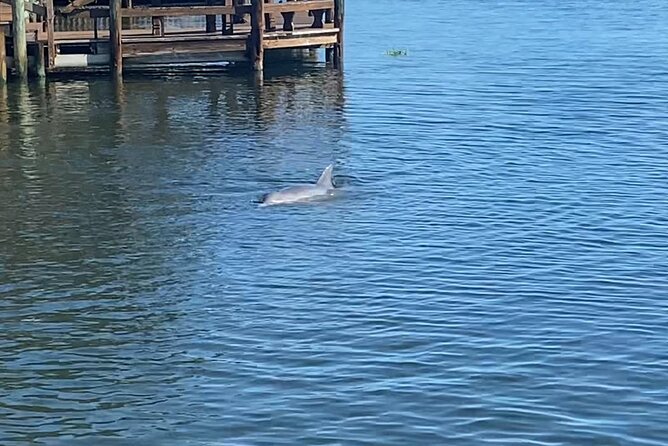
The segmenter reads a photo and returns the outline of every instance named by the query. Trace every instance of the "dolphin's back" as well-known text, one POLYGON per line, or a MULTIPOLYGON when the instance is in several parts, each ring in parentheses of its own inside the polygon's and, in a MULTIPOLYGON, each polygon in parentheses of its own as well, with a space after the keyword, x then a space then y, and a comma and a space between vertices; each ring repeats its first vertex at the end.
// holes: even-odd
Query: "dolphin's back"
POLYGON ((303 201, 318 197, 327 195, 329 191, 327 188, 321 187, 318 185, 300 185, 298 186, 294 186, 266 195, 263 201, 266 204, 276 204, 303 201))
POLYGON ((264 196, 261 201, 265 205, 288 203, 303 201, 307 201, 316 198, 328 196, 333 194, 334 186, 332 180, 333 165, 329 165, 322 173, 318 181, 315 185, 301 185, 289 187, 276 192, 270 193, 264 196))

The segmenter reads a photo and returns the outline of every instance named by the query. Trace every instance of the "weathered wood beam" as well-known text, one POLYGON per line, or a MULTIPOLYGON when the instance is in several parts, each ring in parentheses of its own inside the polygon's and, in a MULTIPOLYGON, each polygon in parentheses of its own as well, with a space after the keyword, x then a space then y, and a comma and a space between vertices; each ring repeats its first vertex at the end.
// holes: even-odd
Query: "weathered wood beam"
POLYGON ((121 11, 122 17, 150 17, 167 16, 171 17, 194 16, 218 15, 227 14, 229 15, 234 14, 234 7, 230 6, 189 6, 187 7, 136 7, 131 9, 127 8, 123 8, 121 11))
POLYGON ((334 27, 338 29, 337 42, 334 47, 333 55, 334 57, 334 65, 338 70, 343 70, 343 57, 344 53, 343 49, 344 45, 344 29, 345 7, 345 0, 334 0, 334 27))
POLYGON ((24 7, 25 3, 23 0, 13 0, 12 11, 12 32, 14 56, 13 60, 16 73, 19 78, 23 81, 27 81, 28 75, 27 41, 26 30, 26 11, 24 7))
POLYGON ((182 41, 178 40, 169 43, 148 41, 146 42, 124 42, 123 49, 123 54, 126 61, 131 58, 155 56, 168 55, 196 55, 212 53, 221 53, 230 52, 243 53, 246 43, 242 40, 228 40, 230 41, 218 40, 182 41))
POLYGON ((110 65, 112 77, 116 79, 122 78, 123 69, 122 50, 122 23, 121 4, 122 0, 110 0, 110 21, 109 25, 110 31, 110 46, 111 52, 110 65))
POLYGON ((297 38, 269 39, 264 39, 264 48, 267 49, 291 48, 304 47, 318 47, 324 45, 328 45, 335 44, 337 40, 337 35, 317 35, 315 36, 306 36, 297 38))
POLYGON ((53 0, 45 0, 46 14, 46 21, 47 43, 47 67, 50 69, 54 67, 55 65, 56 50, 54 34, 55 20, 55 13, 53 0))
POLYGON ((251 32, 249 40, 248 55, 252 65, 253 70, 259 73, 263 73, 264 53, 264 48, 263 41, 265 28, 264 19, 264 0, 252 0, 251 19, 251 32))

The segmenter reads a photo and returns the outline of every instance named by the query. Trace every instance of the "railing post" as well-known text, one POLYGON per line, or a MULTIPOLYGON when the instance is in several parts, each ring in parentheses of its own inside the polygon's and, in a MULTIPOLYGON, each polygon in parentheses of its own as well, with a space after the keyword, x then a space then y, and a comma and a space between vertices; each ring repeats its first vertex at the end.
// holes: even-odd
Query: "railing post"
MULTIPOLYGON (((164 16, 159 16, 157 17, 152 17, 152 34, 155 36, 164 37, 164 16)), ((151 0, 151 6, 156 7, 162 6, 162 0, 151 0)))
POLYGON ((12 0, 12 28, 14 55, 14 65, 17 75, 22 81, 26 81, 28 77, 27 39, 26 38, 26 19, 25 4, 24 0, 12 0))
MULTIPOLYGON (((222 30, 221 30, 223 35, 227 34, 227 15, 223 14, 221 16, 221 26, 222 30)), ((226 0, 221 0, 221 2, 222 6, 226 6, 226 0)))
MULTIPOLYGON (((215 33, 216 31, 216 15, 206 15, 206 32, 209 33, 215 33)), ((214 5, 214 0, 207 0, 206 3, 208 5, 214 5)))
POLYGON ((334 0, 334 24, 335 28, 338 28, 337 41, 334 48, 334 66, 341 70, 343 69, 344 41, 344 28, 345 6, 345 0, 334 0))
MULTIPOLYGON (((223 14, 221 16, 221 31, 222 35, 228 34, 227 33, 227 15, 223 14)), ((226 4, 226 0, 221 0, 222 5, 225 6, 226 4)))
MULTIPOLYGON (((267 13, 264 15, 265 23, 265 30, 268 31, 272 31, 274 30, 273 19, 272 15, 267 13)), ((272 1, 270 0, 264 0, 264 3, 269 3, 272 1)))
POLYGON ((264 22, 264 0, 252 0, 251 17, 251 31, 248 48, 249 57, 254 71, 261 73, 263 71, 264 53, 263 41, 265 25, 264 22))
POLYGON ((110 45, 111 51, 110 66, 112 77, 119 79, 122 77, 123 68, 122 51, 122 19, 121 4, 122 0, 110 0, 110 22, 109 26, 110 32, 110 45))
POLYGON ((47 55, 48 53, 47 66, 48 68, 52 68, 55 66, 55 62, 56 52, 54 35, 55 17, 54 7, 53 0, 45 0, 45 6, 47 14, 46 21, 47 43, 47 55))

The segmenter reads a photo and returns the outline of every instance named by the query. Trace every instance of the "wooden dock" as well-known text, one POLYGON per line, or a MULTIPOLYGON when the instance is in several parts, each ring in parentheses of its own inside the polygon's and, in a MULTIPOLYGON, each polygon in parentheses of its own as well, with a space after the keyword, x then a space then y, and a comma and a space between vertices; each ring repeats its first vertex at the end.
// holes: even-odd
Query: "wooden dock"
POLYGON ((303 49, 326 48, 326 61, 341 69, 343 57, 344 0, 133 0, 70 0, 59 5, 52 0, 0 0, 0 84, 12 74, 24 81, 31 74, 36 77, 44 77, 52 73, 108 70, 114 77, 121 77, 125 71, 235 64, 245 64, 258 73, 263 73, 265 53, 281 49, 303 49))

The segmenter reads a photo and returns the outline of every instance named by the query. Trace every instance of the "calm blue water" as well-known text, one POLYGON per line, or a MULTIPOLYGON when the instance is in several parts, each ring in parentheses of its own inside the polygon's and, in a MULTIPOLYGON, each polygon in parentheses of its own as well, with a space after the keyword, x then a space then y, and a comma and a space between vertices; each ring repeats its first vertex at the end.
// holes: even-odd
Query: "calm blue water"
POLYGON ((151 79, 129 78, 120 90, 103 79, 61 82, 0 94, 0 444, 5 445, 493 445, 668 445, 668 33, 668 4, 662 1, 349 1, 345 76, 316 65, 270 72, 262 88, 243 75, 151 79), (343 195, 328 203, 259 209, 254 201, 260 194, 295 183, 314 181, 331 160, 343 195), (390 48, 408 49, 408 57, 387 57, 390 48))

